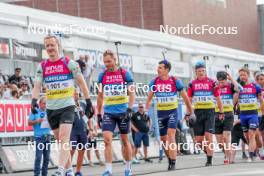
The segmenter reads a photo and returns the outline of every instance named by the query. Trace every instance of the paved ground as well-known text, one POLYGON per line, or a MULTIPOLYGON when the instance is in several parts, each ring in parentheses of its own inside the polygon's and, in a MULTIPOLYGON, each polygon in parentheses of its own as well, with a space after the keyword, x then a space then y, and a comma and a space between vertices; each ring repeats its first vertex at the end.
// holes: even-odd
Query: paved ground
MULTIPOLYGON (((204 167, 205 161, 205 155, 198 155, 180 156, 177 161, 177 170, 172 172, 166 172, 167 166, 167 161, 164 159, 162 163, 158 163, 158 161, 154 159, 154 163, 150 164, 141 162, 141 164, 133 165, 133 174, 138 176, 142 175, 161 176, 165 176, 165 175, 169 176, 173 175, 182 176, 204 176, 208 175, 219 176, 264 176, 264 161, 257 160, 252 163, 248 163, 240 159, 242 154, 238 154, 238 158, 235 164, 229 165, 223 165, 223 153, 216 153, 214 159, 214 166, 210 167, 204 167)), ((104 169, 104 167, 96 166, 93 167, 85 166, 83 168, 83 174, 86 176, 100 176, 104 169)), ((123 176, 123 168, 125 166, 121 163, 115 163, 113 166, 114 176, 123 176)), ((34 174, 31 172, 20 172, 22 173, 8 174, 3 174, 0 176, 28 176, 34 174)), ((50 170, 49 173, 50 173, 54 170, 50 170)))

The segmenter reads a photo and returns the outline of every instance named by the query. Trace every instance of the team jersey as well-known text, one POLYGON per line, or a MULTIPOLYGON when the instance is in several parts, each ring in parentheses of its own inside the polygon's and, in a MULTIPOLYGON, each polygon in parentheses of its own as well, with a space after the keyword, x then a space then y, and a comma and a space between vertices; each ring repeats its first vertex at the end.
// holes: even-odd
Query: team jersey
MULTIPOLYGON (((260 101, 258 99, 258 115, 261 116, 262 114, 260 101)), ((264 88, 261 88, 261 92, 263 98, 264 96, 264 88)))
POLYGON ((102 83, 103 87, 104 99, 104 113, 109 113, 114 114, 125 113, 128 107, 128 99, 127 90, 128 86, 133 84, 133 78, 131 73, 124 69, 119 69, 116 71, 112 71, 114 72, 107 71, 107 70, 99 74, 98 83, 102 83))
MULTIPOLYGON (((233 100, 233 96, 235 92, 236 92, 233 84, 228 82, 225 86, 221 87, 220 88, 220 95, 223 105, 223 112, 232 112, 234 107, 233 100)), ((218 112, 219 112, 219 107, 218 109, 217 105, 215 111, 218 112)))
POLYGON ((258 85, 254 83, 251 83, 243 86, 243 90, 239 93, 239 100, 240 114, 257 114, 258 104, 258 95, 261 94, 261 87, 258 85))
POLYGON ((196 79, 190 82, 188 88, 188 96, 192 98, 192 102, 194 106, 194 109, 211 109, 215 108, 215 101, 214 99, 220 95, 220 91, 218 86, 217 86, 215 81, 211 79, 206 77, 205 79, 201 80, 196 79))
POLYGON ((177 93, 178 91, 182 91, 184 88, 182 81, 173 77, 169 77, 169 79, 167 80, 163 80, 158 77, 151 81, 149 85, 150 89, 154 94, 156 98, 156 103, 158 115, 160 117, 168 117, 168 113, 169 114, 173 111, 175 111, 178 107, 178 100, 177 93))
POLYGON ((75 105, 74 98, 73 100, 74 88, 74 78, 76 78, 81 72, 78 63, 68 58, 60 58, 60 59, 54 62, 53 62, 48 59, 40 63, 37 69, 36 77, 36 81, 43 82, 45 87, 47 88, 46 97, 47 95, 47 109, 55 110, 70 106, 75 105))

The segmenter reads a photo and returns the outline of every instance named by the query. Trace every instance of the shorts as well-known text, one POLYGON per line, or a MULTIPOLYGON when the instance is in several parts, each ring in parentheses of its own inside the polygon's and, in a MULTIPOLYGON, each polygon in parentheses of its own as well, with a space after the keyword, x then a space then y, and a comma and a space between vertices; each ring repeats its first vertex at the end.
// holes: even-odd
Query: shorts
POLYGON ((231 136, 231 144, 236 144, 234 145, 239 146, 240 140, 242 140, 246 145, 247 143, 247 141, 244 135, 241 125, 239 125, 241 124, 237 125, 232 129, 231 136))
POLYGON ((259 129, 260 131, 264 131, 264 117, 260 116, 262 117, 259 117, 259 129))
POLYGON ((168 128, 176 129, 178 121, 178 117, 177 114, 178 116, 177 110, 176 110, 172 112, 165 117, 164 116, 160 117, 158 117, 159 128, 160 136, 164 136, 168 134, 167 133, 168 128))
POLYGON ((240 120, 243 131, 246 132, 250 129, 252 130, 256 130, 258 128, 259 124, 258 114, 240 114, 240 120))
POLYGON ((51 110, 47 109, 47 116, 49 124, 52 130, 58 129, 60 125, 61 124, 65 123, 66 124, 73 124, 75 113, 75 107, 73 106, 69 106, 67 107, 55 110, 51 110))
POLYGON ((214 132, 215 120, 214 113, 215 115, 215 110, 213 109, 196 109, 194 112, 196 116, 196 122, 194 124, 194 128, 193 126, 194 131, 194 135, 197 136, 204 136, 205 132, 212 133, 214 132))
POLYGON ((110 131, 114 133, 114 131, 117 124, 118 126, 121 135, 122 134, 128 134, 130 131, 130 119, 123 119, 123 118, 125 115, 125 113, 117 114, 112 114, 106 113, 105 115, 104 113, 102 124, 102 130, 105 131, 110 131))
POLYGON ((77 134, 76 132, 72 131, 70 139, 71 143, 71 146, 72 150, 85 150, 88 142, 87 135, 86 133, 77 134))
POLYGON ((141 147, 141 143, 143 140, 143 145, 146 147, 150 146, 149 145, 149 137, 148 133, 138 132, 136 133, 135 134, 135 146, 136 148, 140 148, 141 147))
POLYGON ((215 134, 223 134, 224 131, 231 131, 233 127, 234 119, 234 117, 233 112, 226 112, 225 115, 225 117, 223 121, 219 120, 219 113, 216 113, 215 118, 215 134))
POLYGON ((95 137, 94 139, 88 138, 88 149, 94 148, 92 149, 97 149, 97 140, 95 137))

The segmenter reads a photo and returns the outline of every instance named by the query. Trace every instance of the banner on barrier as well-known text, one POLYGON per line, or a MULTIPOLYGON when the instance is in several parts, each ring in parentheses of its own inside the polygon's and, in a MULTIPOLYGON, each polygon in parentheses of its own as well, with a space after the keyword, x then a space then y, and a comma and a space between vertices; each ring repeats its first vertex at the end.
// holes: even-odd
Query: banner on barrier
POLYGON ((30 114, 30 108, 31 106, 29 101, 25 101, 19 100, 20 101, 10 100, 0 100, 0 137, 5 137, 24 136, 28 136, 33 135, 32 128, 31 126, 28 126, 28 118, 30 114))

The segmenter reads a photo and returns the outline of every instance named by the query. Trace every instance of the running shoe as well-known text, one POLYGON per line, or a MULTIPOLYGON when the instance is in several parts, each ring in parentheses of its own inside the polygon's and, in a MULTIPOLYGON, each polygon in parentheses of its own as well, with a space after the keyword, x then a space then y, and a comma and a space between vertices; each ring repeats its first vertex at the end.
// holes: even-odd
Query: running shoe
POLYGON ((124 176, 132 176, 132 171, 130 170, 125 170, 124 176))

